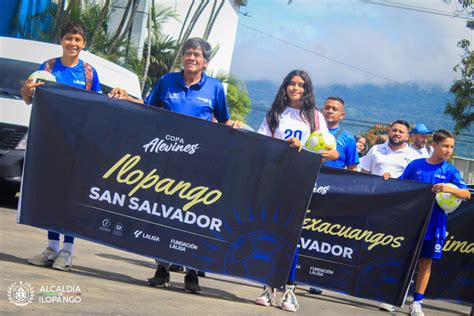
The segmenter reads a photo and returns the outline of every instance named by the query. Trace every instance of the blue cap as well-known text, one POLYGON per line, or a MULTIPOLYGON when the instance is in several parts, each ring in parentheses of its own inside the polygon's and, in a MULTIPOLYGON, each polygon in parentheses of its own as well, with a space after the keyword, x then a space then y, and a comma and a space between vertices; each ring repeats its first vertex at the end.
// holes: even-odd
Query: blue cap
POLYGON ((434 132, 430 130, 422 123, 419 123, 411 130, 411 134, 431 134, 434 132))

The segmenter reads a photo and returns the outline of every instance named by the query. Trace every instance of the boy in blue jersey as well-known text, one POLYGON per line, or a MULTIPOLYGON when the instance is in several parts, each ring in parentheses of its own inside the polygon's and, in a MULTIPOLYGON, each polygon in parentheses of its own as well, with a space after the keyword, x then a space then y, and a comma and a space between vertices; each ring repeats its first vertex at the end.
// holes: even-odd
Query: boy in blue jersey
POLYGON ((339 122, 345 118, 345 105, 343 100, 339 97, 331 96, 326 99, 322 112, 328 127, 329 131, 336 139, 336 148, 339 154, 339 158, 336 160, 325 161, 324 165, 340 168, 345 168, 349 170, 356 170, 359 163, 359 158, 355 140, 353 136, 339 126, 339 122))
MULTIPOLYGON (((79 54, 86 44, 86 38, 84 26, 76 22, 67 22, 62 26, 60 36, 60 41, 63 51, 62 56, 44 62, 38 69, 50 72, 55 77, 57 82, 78 88, 97 92, 101 94, 101 88, 98 76, 96 70, 89 64, 79 59, 79 54)), ((60 251, 60 245, 59 234, 48 230, 48 247, 40 254, 28 260, 28 263, 39 266, 51 266, 56 269, 65 271, 69 271, 72 266, 72 260, 74 237, 65 235, 64 240, 63 247, 60 251)), ((45 83, 41 82, 36 83, 30 79, 25 81, 21 90, 22 96, 24 100, 27 104, 31 104, 33 99, 35 88, 45 83)))
MULTIPOLYGON (((466 185, 459 171, 451 164, 447 162, 453 151, 455 141, 454 137, 450 132, 440 129, 434 133, 432 146, 433 152, 431 157, 418 159, 409 163, 399 179, 412 180, 434 184, 431 190, 435 193, 444 192, 450 193, 462 199, 470 199, 470 192, 466 189, 466 185), (459 188, 454 188, 446 184, 454 183, 459 188)), ((410 314, 414 316, 423 316, 421 305, 430 276, 432 260, 440 260, 443 246, 446 236, 446 229, 447 215, 435 202, 418 262, 418 273, 415 284, 414 302, 409 306, 410 314)))
MULTIPOLYGON (((183 69, 179 72, 174 72, 163 75, 155 85, 145 101, 131 97, 124 89, 116 88, 109 93, 109 97, 160 107, 171 111, 211 121, 215 119, 220 123, 237 128, 242 126, 242 122, 231 120, 228 109, 223 86, 218 79, 207 76, 204 72, 211 58, 212 49, 208 42, 200 38, 190 38, 184 43, 181 54, 183 69)), ((170 263, 159 263, 153 278, 147 279, 150 285, 158 287, 165 287, 170 285, 170 263)), ((196 270, 189 269, 184 280, 185 290, 193 293, 201 291, 196 270)))

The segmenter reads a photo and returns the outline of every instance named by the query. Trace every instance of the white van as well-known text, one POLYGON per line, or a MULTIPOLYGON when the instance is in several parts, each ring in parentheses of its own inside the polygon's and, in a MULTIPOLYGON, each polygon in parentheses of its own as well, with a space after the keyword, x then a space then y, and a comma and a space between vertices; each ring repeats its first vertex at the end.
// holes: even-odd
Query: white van
MULTIPOLYGON (((27 131, 30 119, 31 105, 27 105, 23 102, 20 91, 23 81, 45 61, 62 55, 62 47, 58 45, 21 39, 0 37, 0 193, 14 193, 19 189, 25 150, 27 131)), ((139 82, 137 75, 124 68, 86 51, 82 51, 80 55, 81 59, 88 62, 97 70, 102 87, 103 93, 107 93, 111 88, 119 86, 127 90, 130 95, 140 98, 141 94, 139 82)))

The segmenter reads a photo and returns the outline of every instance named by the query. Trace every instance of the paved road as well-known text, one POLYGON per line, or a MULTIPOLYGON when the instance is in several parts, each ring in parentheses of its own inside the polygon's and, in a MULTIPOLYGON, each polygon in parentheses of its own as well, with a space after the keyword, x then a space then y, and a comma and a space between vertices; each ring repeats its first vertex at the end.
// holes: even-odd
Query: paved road
MULTIPOLYGON (((188 294, 183 291, 183 274, 172 273, 172 286, 167 289, 159 289, 147 286, 144 280, 152 275, 155 266, 153 260, 83 240, 77 240, 75 247, 74 264, 72 272, 64 272, 32 266, 26 263, 26 259, 42 251, 46 244, 46 231, 15 223, 16 218, 15 209, 0 207, 0 269, 1 273, 0 290, 0 311, 2 315, 35 313, 51 315, 76 314, 111 315, 178 315, 286 315, 276 307, 260 307, 252 303, 261 291, 260 286, 244 281, 211 274, 201 280, 202 294, 188 294), (81 294, 81 303, 39 303, 38 292, 55 290, 45 286, 79 287, 81 294), (33 302, 23 307, 18 307, 9 302, 7 293, 10 286, 21 281, 31 285, 36 294, 33 302)), ((319 296, 310 295, 303 287, 297 294, 301 307, 296 315, 406 315, 407 308, 400 309, 394 313, 378 311, 376 302, 351 297, 328 291, 319 296)), ((470 307, 444 302, 427 300, 425 311, 425 315, 469 315, 470 307)), ((8 203, 8 207, 12 207, 12 203, 8 203)))

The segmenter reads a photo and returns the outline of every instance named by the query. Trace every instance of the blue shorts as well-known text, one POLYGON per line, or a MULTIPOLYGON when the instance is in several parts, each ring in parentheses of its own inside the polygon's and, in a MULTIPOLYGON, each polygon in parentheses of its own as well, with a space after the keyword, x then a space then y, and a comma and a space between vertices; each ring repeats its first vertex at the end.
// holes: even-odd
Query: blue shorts
POLYGON ((428 240, 424 240, 420 254, 420 257, 436 260, 442 259, 441 258, 443 245, 445 240, 441 239, 432 239, 428 240))

